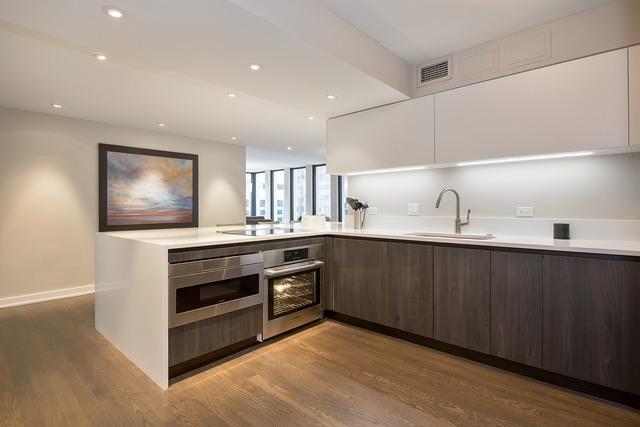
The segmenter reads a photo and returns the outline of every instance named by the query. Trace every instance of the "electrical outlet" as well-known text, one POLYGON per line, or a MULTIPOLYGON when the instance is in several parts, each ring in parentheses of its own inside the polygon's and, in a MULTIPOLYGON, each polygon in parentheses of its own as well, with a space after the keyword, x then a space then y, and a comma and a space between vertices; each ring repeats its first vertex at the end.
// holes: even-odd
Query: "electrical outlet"
POLYGON ((367 214, 370 215, 377 215, 378 213, 378 208, 373 206, 370 206, 367 210, 367 214))
POLYGON ((534 208, 532 207, 517 207, 516 210, 516 216, 519 217, 533 217, 534 215, 534 208))
POLYGON ((408 203, 408 215, 412 216, 416 216, 420 214, 420 204, 415 202, 410 202, 412 203, 408 203))

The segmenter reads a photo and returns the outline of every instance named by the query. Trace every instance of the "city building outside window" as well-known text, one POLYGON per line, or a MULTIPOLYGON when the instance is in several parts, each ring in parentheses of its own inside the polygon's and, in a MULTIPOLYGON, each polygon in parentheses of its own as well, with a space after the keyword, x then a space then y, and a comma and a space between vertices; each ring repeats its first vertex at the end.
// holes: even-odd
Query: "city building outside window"
POLYGON ((284 184, 284 170, 271 171, 271 182, 272 218, 280 223, 285 223, 284 212, 285 193, 284 184))
POLYGON ((306 192, 306 170, 304 167, 298 168, 291 169, 291 216, 293 221, 300 221, 302 216, 305 214, 306 192))
POLYGON ((326 165, 314 165, 313 169, 314 175, 314 215, 324 215, 330 219, 331 215, 331 177, 326 172, 326 165))
POLYGON ((270 216, 266 204, 267 200, 267 196, 266 179, 265 172, 255 173, 255 180, 256 202, 256 209, 255 216, 264 216, 265 218, 270 216))
POLYGON ((245 212, 246 216, 251 216, 252 214, 253 189, 253 174, 249 173, 246 173, 246 189, 245 212))

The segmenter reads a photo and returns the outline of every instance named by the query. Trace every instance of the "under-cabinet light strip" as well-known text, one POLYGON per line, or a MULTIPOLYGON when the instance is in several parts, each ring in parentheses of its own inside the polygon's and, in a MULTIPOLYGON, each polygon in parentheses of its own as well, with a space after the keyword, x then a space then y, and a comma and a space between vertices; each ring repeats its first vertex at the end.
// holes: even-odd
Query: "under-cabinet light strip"
POLYGON ((371 174, 384 173, 398 172, 409 171, 422 170, 427 169, 427 166, 415 166, 411 167, 395 168, 386 169, 382 169, 362 171, 347 173, 346 175, 350 176, 361 175, 371 174))
POLYGON ((457 163, 456 166, 470 166, 491 164, 506 163, 515 162, 530 161, 552 159, 565 158, 587 156, 595 154, 591 151, 582 151, 584 152, 579 152, 543 155, 531 156, 516 157, 500 159, 475 161, 463 162, 457 163))

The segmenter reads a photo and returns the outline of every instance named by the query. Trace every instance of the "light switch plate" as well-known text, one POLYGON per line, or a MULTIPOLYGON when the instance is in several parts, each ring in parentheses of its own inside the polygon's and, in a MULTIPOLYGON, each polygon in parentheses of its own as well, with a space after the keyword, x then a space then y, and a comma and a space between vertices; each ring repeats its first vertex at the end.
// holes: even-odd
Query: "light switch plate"
POLYGON ((516 216, 519 217, 533 217, 534 215, 534 208, 532 207, 517 207, 516 210, 516 216))
POLYGON ((373 206, 370 206, 367 210, 367 214, 372 215, 377 215, 378 213, 378 208, 373 206))
POLYGON ((408 203, 408 215, 412 216, 416 216, 420 214, 420 204, 415 202, 410 202, 412 203, 408 203))

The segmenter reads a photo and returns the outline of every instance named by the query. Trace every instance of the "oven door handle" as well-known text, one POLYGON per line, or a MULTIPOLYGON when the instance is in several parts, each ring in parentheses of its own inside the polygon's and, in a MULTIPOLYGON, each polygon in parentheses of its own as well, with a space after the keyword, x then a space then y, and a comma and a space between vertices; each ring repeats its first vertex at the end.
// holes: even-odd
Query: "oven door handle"
POLYGON ((264 276, 267 278, 279 277, 284 275, 296 273, 304 271, 312 270, 324 265, 324 261, 316 260, 309 263, 306 263, 302 265, 298 265, 293 267, 283 267, 279 268, 267 269, 264 272, 264 276))

